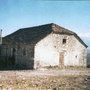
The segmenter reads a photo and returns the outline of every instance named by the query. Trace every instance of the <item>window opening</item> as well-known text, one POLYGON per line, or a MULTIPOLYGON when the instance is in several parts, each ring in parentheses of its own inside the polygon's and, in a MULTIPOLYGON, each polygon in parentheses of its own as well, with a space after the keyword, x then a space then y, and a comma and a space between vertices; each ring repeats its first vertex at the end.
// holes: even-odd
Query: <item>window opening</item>
POLYGON ((66 39, 63 39, 63 44, 67 43, 66 42, 66 39))

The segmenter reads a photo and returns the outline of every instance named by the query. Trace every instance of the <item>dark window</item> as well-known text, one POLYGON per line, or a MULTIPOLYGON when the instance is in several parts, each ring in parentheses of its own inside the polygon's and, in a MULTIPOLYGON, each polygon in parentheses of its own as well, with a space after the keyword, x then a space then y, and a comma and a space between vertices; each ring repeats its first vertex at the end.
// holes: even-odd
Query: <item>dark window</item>
POLYGON ((20 45, 18 45, 17 48, 20 49, 20 45))
POLYGON ((77 54, 75 57, 77 58, 77 54))
POLYGON ((1 47, 0 49, 0 56, 1 54, 1 47))
POLYGON ((13 48, 12 54, 15 55, 16 50, 17 49, 13 48))
POLYGON ((26 51, 24 47, 23 51, 23 55, 26 55, 26 51))
POLYGON ((55 48, 57 47, 55 46, 54 46, 55 48))
POLYGON ((63 44, 67 43, 66 42, 66 39, 63 39, 63 44))

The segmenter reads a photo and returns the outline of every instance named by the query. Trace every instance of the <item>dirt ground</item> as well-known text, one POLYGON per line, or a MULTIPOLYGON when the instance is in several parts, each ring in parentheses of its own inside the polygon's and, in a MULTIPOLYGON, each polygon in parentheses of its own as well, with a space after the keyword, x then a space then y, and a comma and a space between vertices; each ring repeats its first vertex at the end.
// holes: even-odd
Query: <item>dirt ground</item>
POLYGON ((90 75, 90 69, 74 70, 67 69, 59 70, 53 70, 41 69, 39 70, 28 70, 12 71, 0 71, 0 90, 90 90, 88 86, 90 86, 88 83, 87 85, 87 79, 90 75))

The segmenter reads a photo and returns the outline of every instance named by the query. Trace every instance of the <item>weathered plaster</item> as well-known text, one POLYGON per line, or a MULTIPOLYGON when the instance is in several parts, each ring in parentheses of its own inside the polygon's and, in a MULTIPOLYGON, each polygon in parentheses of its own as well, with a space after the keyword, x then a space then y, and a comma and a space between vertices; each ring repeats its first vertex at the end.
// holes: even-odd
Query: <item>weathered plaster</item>
POLYGON ((75 35, 56 34, 52 33, 50 34, 46 37, 37 43, 35 47, 35 53, 34 57, 35 56, 34 60, 35 64, 34 68, 42 67, 52 65, 50 66, 60 65, 59 58, 60 60, 60 53, 63 52, 64 52, 64 66, 86 66, 86 59, 87 51, 86 47, 83 46, 74 36, 75 35), (64 39, 66 39, 66 44, 63 44, 62 41, 64 39))

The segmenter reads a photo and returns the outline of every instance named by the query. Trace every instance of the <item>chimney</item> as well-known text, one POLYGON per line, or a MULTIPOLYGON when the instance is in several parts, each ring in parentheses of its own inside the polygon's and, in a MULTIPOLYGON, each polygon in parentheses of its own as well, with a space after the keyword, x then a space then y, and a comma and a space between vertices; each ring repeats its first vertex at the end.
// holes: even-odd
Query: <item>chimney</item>
POLYGON ((0 31, 0 46, 2 43, 2 28, 0 31))

